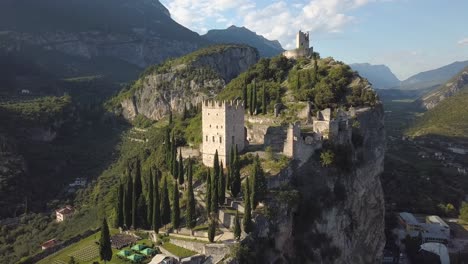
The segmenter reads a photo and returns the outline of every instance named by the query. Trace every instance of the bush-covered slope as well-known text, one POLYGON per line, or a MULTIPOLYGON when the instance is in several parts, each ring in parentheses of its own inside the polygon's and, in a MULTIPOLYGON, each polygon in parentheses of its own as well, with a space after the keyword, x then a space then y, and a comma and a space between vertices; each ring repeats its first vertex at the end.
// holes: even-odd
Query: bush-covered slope
POLYGON ((444 100, 432 109, 425 113, 421 118, 416 121, 416 124, 407 132, 412 136, 435 135, 451 137, 457 137, 468 138, 468 87, 466 87, 455 95, 444 100))
POLYGON ((442 101, 449 97, 454 95, 461 90, 468 88, 468 66, 467 66, 457 74, 445 83, 439 87, 435 90, 421 97, 418 101, 424 108, 429 109, 433 108, 442 101))
MULTIPOLYGON (((317 54, 316 59, 301 59, 297 61, 288 59, 282 56, 261 59, 258 63, 229 83, 226 88, 217 97, 221 99, 228 99, 243 98, 244 88, 249 95, 255 82, 258 92, 257 101, 261 103, 263 96, 263 87, 265 87, 265 101, 268 112, 272 112, 274 104, 280 102, 285 103, 303 101, 310 101, 314 103, 317 109, 323 109, 329 107, 336 108, 340 106, 356 106, 373 105, 377 102, 377 97, 370 85, 366 80, 362 78, 347 65, 341 62, 336 61, 331 58, 320 59, 317 54)), ((245 99, 250 100, 248 95, 245 99)))

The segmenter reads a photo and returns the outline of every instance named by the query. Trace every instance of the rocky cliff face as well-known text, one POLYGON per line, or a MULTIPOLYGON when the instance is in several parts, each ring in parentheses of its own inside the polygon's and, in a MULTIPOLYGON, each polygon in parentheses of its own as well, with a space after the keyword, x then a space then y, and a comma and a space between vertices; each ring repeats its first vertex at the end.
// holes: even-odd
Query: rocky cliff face
POLYGON ((335 147, 335 159, 340 161, 331 168, 321 167, 318 157, 313 157, 302 167, 293 169, 291 173, 291 189, 276 190, 267 205, 269 214, 257 216, 258 231, 256 241, 264 241, 260 243, 253 242, 252 246, 269 263, 379 263, 385 242, 384 231, 384 198, 379 176, 383 170, 385 147, 385 136, 382 106, 360 109, 357 113, 356 120, 360 123, 359 128, 355 127, 345 143, 335 147))
POLYGON ((197 105, 205 99, 213 96, 217 94, 224 88, 225 84, 258 61, 258 55, 255 49, 245 46, 231 46, 219 52, 205 53, 188 62, 176 62, 168 62, 169 67, 164 70, 158 69, 138 80, 126 98, 121 101, 119 112, 127 119, 132 120, 139 114, 153 120, 159 120, 165 117, 171 111, 174 113, 182 113, 185 107, 189 105, 197 105))
POLYGON ((442 101, 447 98, 452 96, 468 85, 468 67, 467 67, 459 73, 459 74, 443 85, 435 91, 430 93, 422 98, 421 98, 420 102, 423 107, 429 110, 436 106, 442 101))
POLYGON ((60 55, 76 56, 75 59, 112 58, 124 61, 143 68, 149 65, 161 63, 168 58, 181 56, 207 45, 209 41, 203 39, 196 33, 191 31, 172 20, 168 11, 158 0, 140 0, 136 1, 118 0, 76 0, 68 1, 46 0, 41 1, 27 0, 20 1, 6 0, 0 3, 0 51, 17 52, 37 59, 40 64, 50 63, 47 57, 54 56, 55 64, 64 64, 72 68, 76 67, 70 62, 73 58, 67 57, 63 59, 60 55))
POLYGON ((181 56, 197 49, 202 45, 200 42, 194 42, 172 39, 168 39, 160 38, 157 33, 143 29, 135 29, 134 33, 126 34, 107 33, 95 31, 87 32, 58 32, 28 33, 10 32, 2 38, 7 40, 0 48, 4 50, 11 51, 21 52, 31 47, 37 50, 41 50, 45 52, 56 51, 67 55, 76 56, 85 59, 90 59, 98 57, 109 57, 116 58, 143 68, 153 64, 158 64, 169 58, 181 56))

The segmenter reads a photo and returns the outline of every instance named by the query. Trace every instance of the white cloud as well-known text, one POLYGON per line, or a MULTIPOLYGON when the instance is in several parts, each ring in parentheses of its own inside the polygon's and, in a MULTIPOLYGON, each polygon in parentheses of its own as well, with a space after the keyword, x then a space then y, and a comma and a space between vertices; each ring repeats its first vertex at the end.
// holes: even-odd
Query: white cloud
POLYGON ((458 44, 463 46, 468 45, 468 37, 463 39, 462 39, 458 41, 458 44))
POLYGON ((292 48, 294 45, 294 36, 299 29, 311 32, 312 43, 314 34, 321 33, 327 33, 331 34, 341 32, 349 25, 354 23, 356 19, 349 13, 353 10, 372 2, 385 0, 303 0, 291 2, 286 0, 274 0, 265 5, 258 4, 253 0, 239 0, 235 1, 229 0, 162 0, 167 6, 175 20, 185 26, 202 34, 206 32, 206 28, 215 28, 226 21, 232 21, 238 26, 245 26, 258 34, 264 35, 267 39, 279 40, 285 48, 292 48))

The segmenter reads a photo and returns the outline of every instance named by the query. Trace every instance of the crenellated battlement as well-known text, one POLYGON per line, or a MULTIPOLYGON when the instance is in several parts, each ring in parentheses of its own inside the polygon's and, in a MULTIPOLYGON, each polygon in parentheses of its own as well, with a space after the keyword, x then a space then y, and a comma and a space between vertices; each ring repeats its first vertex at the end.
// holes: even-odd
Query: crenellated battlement
POLYGON ((217 100, 204 100, 202 104, 202 108, 205 109, 222 109, 233 108, 237 110, 240 109, 245 109, 243 100, 217 100))

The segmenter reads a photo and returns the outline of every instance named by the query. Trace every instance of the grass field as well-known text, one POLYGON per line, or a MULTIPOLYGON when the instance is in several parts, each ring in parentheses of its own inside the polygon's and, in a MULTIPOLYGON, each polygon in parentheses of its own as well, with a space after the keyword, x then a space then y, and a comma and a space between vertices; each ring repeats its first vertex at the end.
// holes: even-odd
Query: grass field
POLYGON ((180 247, 168 242, 165 242, 162 247, 178 257, 183 258, 195 255, 197 253, 193 251, 180 247))
MULTIPOLYGON (((99 248, 96 242, 99 241, 100 236, 100 232, 97 233, 86 238, 40 261, 38 264, 65 264, 70 260, 70 256, 73 256, 76 262, 81 264, 86 263, 92 263, 96 261, 100 262, 99 255, 99 248)), ((117 257, 117 254, 120 250, 113 249, 113 255, 112 259, 108 264, 117 264, 130 263, 129 261, 123 260, 117 257)), ((137 242, 140 244, 151 246, 152 242, 148 239, 144 239, 137 242)), ((111 234, 117 233, 117 230, 111 230, 111 234)), ((130 246, 124 249, 130 250, 130 246)), ((149 262, 150 258, 146 261, 149 262)))

